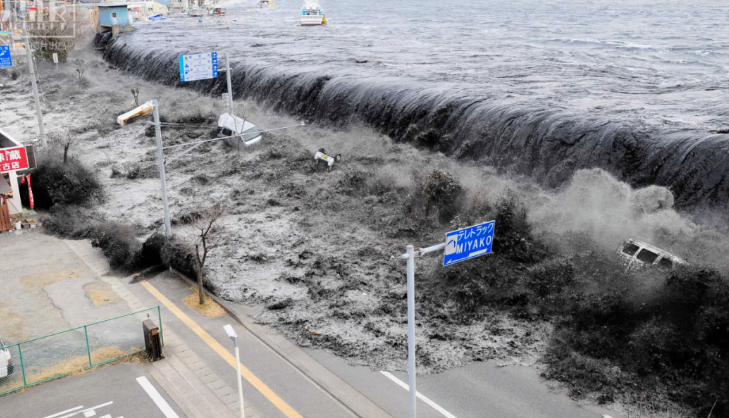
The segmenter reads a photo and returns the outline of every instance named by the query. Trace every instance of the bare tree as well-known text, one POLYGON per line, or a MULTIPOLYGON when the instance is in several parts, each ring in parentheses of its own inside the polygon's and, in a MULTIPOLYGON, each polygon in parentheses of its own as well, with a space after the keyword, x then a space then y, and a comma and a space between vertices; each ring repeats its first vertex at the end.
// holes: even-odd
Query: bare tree
POLYGON ((135 107, 138 107, 139 105, 138 97, 139 95, 139 88, 133 88, 132 87, 131 92, 134 98, 134 103, 135 107))
POLYGON ((195 259, 196 263, 199 300, 200 305, 204 305, 203 275, 205 263, 210 252, 221 245, 224 241, 224 236, 223 231, 219 226, 219 221, 226 211, 225 206, 218 203, 208 208, 201 212, 200 217, 193 226, 193 230, 191 233, 191 240, 195 250, 195 259))
POLYGON ((63 163, 66 164, 68 157, 68 153, 70 148, 74 142, 76 136, 67 129, 61 129, 56 131, 50 132, 48 135, 52 143, 53 143, 59 146, 63 149, 63 163))
POLYGON ((81 67, 77 67, 76 70, 77 74, 78 72, 78 77, 79 85, 82 85, 83 83, 83 77, 85 70, 85 69, 81 67))

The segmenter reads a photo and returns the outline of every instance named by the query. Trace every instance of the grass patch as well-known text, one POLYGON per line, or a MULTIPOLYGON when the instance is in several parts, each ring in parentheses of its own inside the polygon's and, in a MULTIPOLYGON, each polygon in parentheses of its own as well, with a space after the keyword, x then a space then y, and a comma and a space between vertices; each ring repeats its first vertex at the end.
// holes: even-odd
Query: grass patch
POLYGON ((92 282, 83 287, 87 295, 92 302, 94 306, 99 306, 112 303, 116 303, 120 301, 119 296, 113 291, 108 283, 102 282, 92 282))
MULTIPOLYGON (((88 354, 75 356, 48 366, 37 372, 29 373, 26 377, 29 387, 11 393, 20 393, 31 389, 36 386, 56 379, 74 376, 86 373, 108 365, 113 365, 125 362, 133 362, 141 364, 142 360, 146 358, 146 353, 142 352, 133 354, 141 348, 124 352, 115 347, 104 347, 91 352, 92 363, 97 364, 114 359, 118 359, 92 368, 88 368, 88 354)), ((10 389, 0 384, 0 392, 10 389)))
POLYGON ((183 299, 183 303, 189 308, 208 318, 214 318, 227 315, 227 312, 212 298, 207 295, 204 295, 204 304, 200 305, 197 289, 190 287, 190 289, 193 293, 183 299))

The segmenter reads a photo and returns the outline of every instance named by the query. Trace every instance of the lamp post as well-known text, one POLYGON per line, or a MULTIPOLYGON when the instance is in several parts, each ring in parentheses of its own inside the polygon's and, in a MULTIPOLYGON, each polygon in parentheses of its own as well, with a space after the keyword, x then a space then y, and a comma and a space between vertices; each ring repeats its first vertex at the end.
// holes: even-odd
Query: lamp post
POLYGON ((230 324, 223 326, 228 336, 234 343, 235 347, 235 351, 237 371, 238 390, 239 398, 240 410, 240 414, 241 418, 245 418, 244 411, 244 401, 242 387, 242 380, 240 360, 240 354, 237 334, 234 330, 230 324))

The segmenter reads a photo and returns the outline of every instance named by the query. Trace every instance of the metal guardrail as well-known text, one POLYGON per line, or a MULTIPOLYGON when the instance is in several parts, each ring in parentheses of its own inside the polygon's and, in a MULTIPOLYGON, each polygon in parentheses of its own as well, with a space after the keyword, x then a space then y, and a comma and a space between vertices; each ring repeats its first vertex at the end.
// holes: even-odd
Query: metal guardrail
POLYGON ((6 366, 3 361, 0 367, 6 367, 12 372, 5 377, 0 377, 0 396, 96 367, 144 352, 145 346, 142 323, 152 311, 156 311, 161 341, 164 347, 164 340, 160 306, 156 306, 109 319, 95 322, 0 348, 10 353, 12 363, 6 366))

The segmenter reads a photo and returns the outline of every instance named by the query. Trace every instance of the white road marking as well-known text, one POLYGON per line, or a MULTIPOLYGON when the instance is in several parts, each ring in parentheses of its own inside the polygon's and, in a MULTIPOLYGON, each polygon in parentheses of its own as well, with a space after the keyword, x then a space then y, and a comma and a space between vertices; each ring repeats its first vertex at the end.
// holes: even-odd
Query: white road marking
POLYGON ((85 418, 89 418, 95 416, 96 414, 97 413, 93 410, 88 411, 84 412, 84 416, 85 418))
POLYGON ((138 382, 147 393, 154 402, 165 416, 167 418, 180 418, 159 393, 154 386, 150 383, 146 377, 143 376, 136 379, 138 382))
MULTIPOLYGON (((113 404, 113 401, 111 401, 106 403, 102 404, 80 411, 74 412, 70 414, 61 416, 60 418, 68 418, 74 416, 78 414, 83 414, 86 416, 91 416, 95 415, 95 411, 93 410, 107 406, 113 404), (88 411, 92 411, 93 415, 87 415, 88 411)), ((77 409, 79 408, 75 408, 73 409, 77 409)))
POLYGON ((45 417, 46 418, 55 418, 61 415, 78 410, 83 408, 83 406, 79 406, 74 408, 73 408, 45 417))
MULTIPOLYGON (((417 397, 447 418, 456 418, 456 417, 428 398, 423 395, 418 391, 416 394, 417 397)), ((409 385, 403 382, 396 377, 390 373, 385 371, 381 371, 382 374, 409 392, 409 385)))

